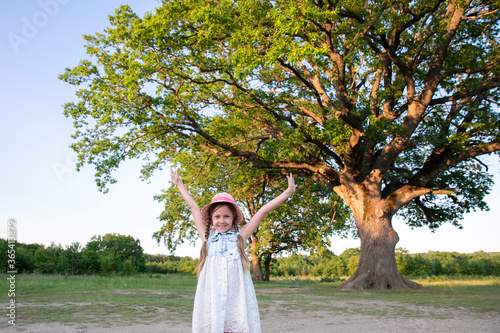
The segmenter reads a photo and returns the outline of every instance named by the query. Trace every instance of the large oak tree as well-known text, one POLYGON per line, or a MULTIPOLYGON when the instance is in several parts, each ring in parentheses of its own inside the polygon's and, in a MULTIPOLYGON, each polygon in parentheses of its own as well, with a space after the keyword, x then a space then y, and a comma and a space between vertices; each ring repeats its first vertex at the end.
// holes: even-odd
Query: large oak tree
POLYGON ((399 239, 390 222, 396 214, 401 214, 411 226, 428 226, 433 230, 446 221, 458 225, 463 214, 473 209, 486 209, 484 197, 492 186, 492 179, 479 156, 500 151, 498 103, 500 81, 499 6, 497 1, 448 0, 392 1, 351 0, 347 1, 235 1, 173 0, 164 2, 156 10, 140 18, 127 7, 121 7, 110 20, 112 26, 104 32, 86 37, 88 54, 97 60, 85 60, 61 76, 63 80, 82 87, 77 93, 79 102, 65 104, 65 114, 74 119, 76 128, 74 149, 79 153, 80 165, 88 163, 97 167, 96 179, 100 187, 115 181, 110 173, 125 159, 147 156, 143 172, 146 177, 184 149, 201 148, 220 157, 235 158, 267 172, 285 170, 327 185, 341 197, 351 210, 361 242, 358 270, 342 286, 346 288, 420 288, 397 272, 394 250, 399 239))

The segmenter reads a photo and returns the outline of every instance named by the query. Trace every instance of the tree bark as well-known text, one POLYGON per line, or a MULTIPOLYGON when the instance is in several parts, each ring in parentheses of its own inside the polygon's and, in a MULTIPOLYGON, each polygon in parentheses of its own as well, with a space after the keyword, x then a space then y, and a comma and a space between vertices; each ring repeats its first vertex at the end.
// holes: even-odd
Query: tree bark
POLYGON ((417 290, 426 289, 419 284, 404 278, 398 271, 395 256, 395 247, 399 239, 397 234, 392 227, 390 218, 384 217, 375 218, 375 219, 356 221, 361 241, 360 253, 358 265, 357 269, 349 279, 341 284, 340 288, 345 290, 358 289, 398 289, 417 290))
POLYGON ((415 290, 424 289, 421 285, 406 279, 398 272, 395 256, 395 247, 400 238, 392 226, 392 218, 396 209, 393 201, 382 198, 376 183, 366 183, 364 184, 352 184, 355 186, 338 188, 339 192, 351 209, 361 242, 358 267, 351 277, 340 285, 341 289, 407 289, 415 290))

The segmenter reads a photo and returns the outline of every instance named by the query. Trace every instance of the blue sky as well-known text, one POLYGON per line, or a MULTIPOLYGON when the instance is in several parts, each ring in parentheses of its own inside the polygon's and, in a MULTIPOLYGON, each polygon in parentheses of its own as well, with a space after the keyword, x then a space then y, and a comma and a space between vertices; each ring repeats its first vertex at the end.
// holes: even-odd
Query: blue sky
MULTIPOLYGON (((83 48, 84 42, 82 35, 99 32, 109 26, 108 15, 113 13, 114 9, 127 2, 112 0, 101 1, 37 0, 2 2, 0 13, 0 94, 1 100, 0 123, 0 151, 2 158, 0 165, 0 237, 5 239, 8 219, 15 218, 18 224, 18 241, 25 243, 57 244, 68 245, 76 241, 86 245, 92 236, 114 232, 139 238, 146 253, 171 254, 166 248, 151 238, 161 225, 157 218, 163 206, 153 200, 153 196, 169 185, 169 170, 164 171, 154 176, 148 184, 139 179, 140 165, 135 161, 125 163, 116 174, 119 183, 111 186, 108 195, 98 191, 93 179, 93 168, 86 166, 79 172, 74 171, 75 155, 69 148, 73 131, 72 121, 64 117, 62 105, 75 99, 75 88, 59 80, 57 76, 87 57, 83 48)), ((483 251, 500 251, 498 239, 500 232, 500 171, 498 157, 489 158, 490 169, 497 182, 487 200, 492 210, 467 215, 463 223, 463 231, 446 224, 434 233, 424 229, 411 230, 401 221, 394 221, 394 226, 401 239, 397 246, 405 248, 411 252, 426 252, 430 250, 468 252, 483 251)), ((346 248, 359 246, 359 240, 333 238, 332 250, 338 255, 346 248)), ((153 9, 159 2, 150 0, 128 2, 139 15, 153 9)), ((186 243, 176 251, 176 255, 198 256, 199 244, 192 246, 186 243)))

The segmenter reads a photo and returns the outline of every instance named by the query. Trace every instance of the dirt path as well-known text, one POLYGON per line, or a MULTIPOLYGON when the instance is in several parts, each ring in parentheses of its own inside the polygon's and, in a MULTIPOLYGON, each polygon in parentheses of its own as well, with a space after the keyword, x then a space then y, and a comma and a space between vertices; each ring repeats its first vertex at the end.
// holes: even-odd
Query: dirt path
MULTIPOLYGON (((311 303, 307 309, 284 307, 277 302, 266 308, 261 310, 261 324, 263 333, 292 332, 320 333, 327 332, 368 332, 372 333, 383 332, 500 332, 500 316, 496 313, 478 314, 463 310, 437 309, 433 307, 416 306, 394 302, 368 301, 359 301, 337 302, 332 301, 326 308, 324 303, 318 304, 317 308, 311 303)), ((50 323, 24 324, 20 318, 15 326, 7 326, 5 322, 0 324, 0 331, 5 332, 25 332, 98 333, 102 332, 119 333, 139 333, 160 332, 183 333, 190 332, 192 324, 188 321, 178 322, 166 320, 149 324, 142 323, 122 325, 118 323, 84 323, 72 324, 50 323)))

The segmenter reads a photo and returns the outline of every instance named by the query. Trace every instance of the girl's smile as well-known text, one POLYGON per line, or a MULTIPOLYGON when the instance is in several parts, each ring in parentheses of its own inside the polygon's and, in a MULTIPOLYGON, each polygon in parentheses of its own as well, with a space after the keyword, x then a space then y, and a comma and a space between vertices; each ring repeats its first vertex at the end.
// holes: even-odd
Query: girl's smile
POLYGON ((222 233, 224 233, 230 230, 232 226, 235 217, 230 208, 226 205, 219 206, 213 213, 212 217, 212 221, 214 228, 218 231, 222 233))

